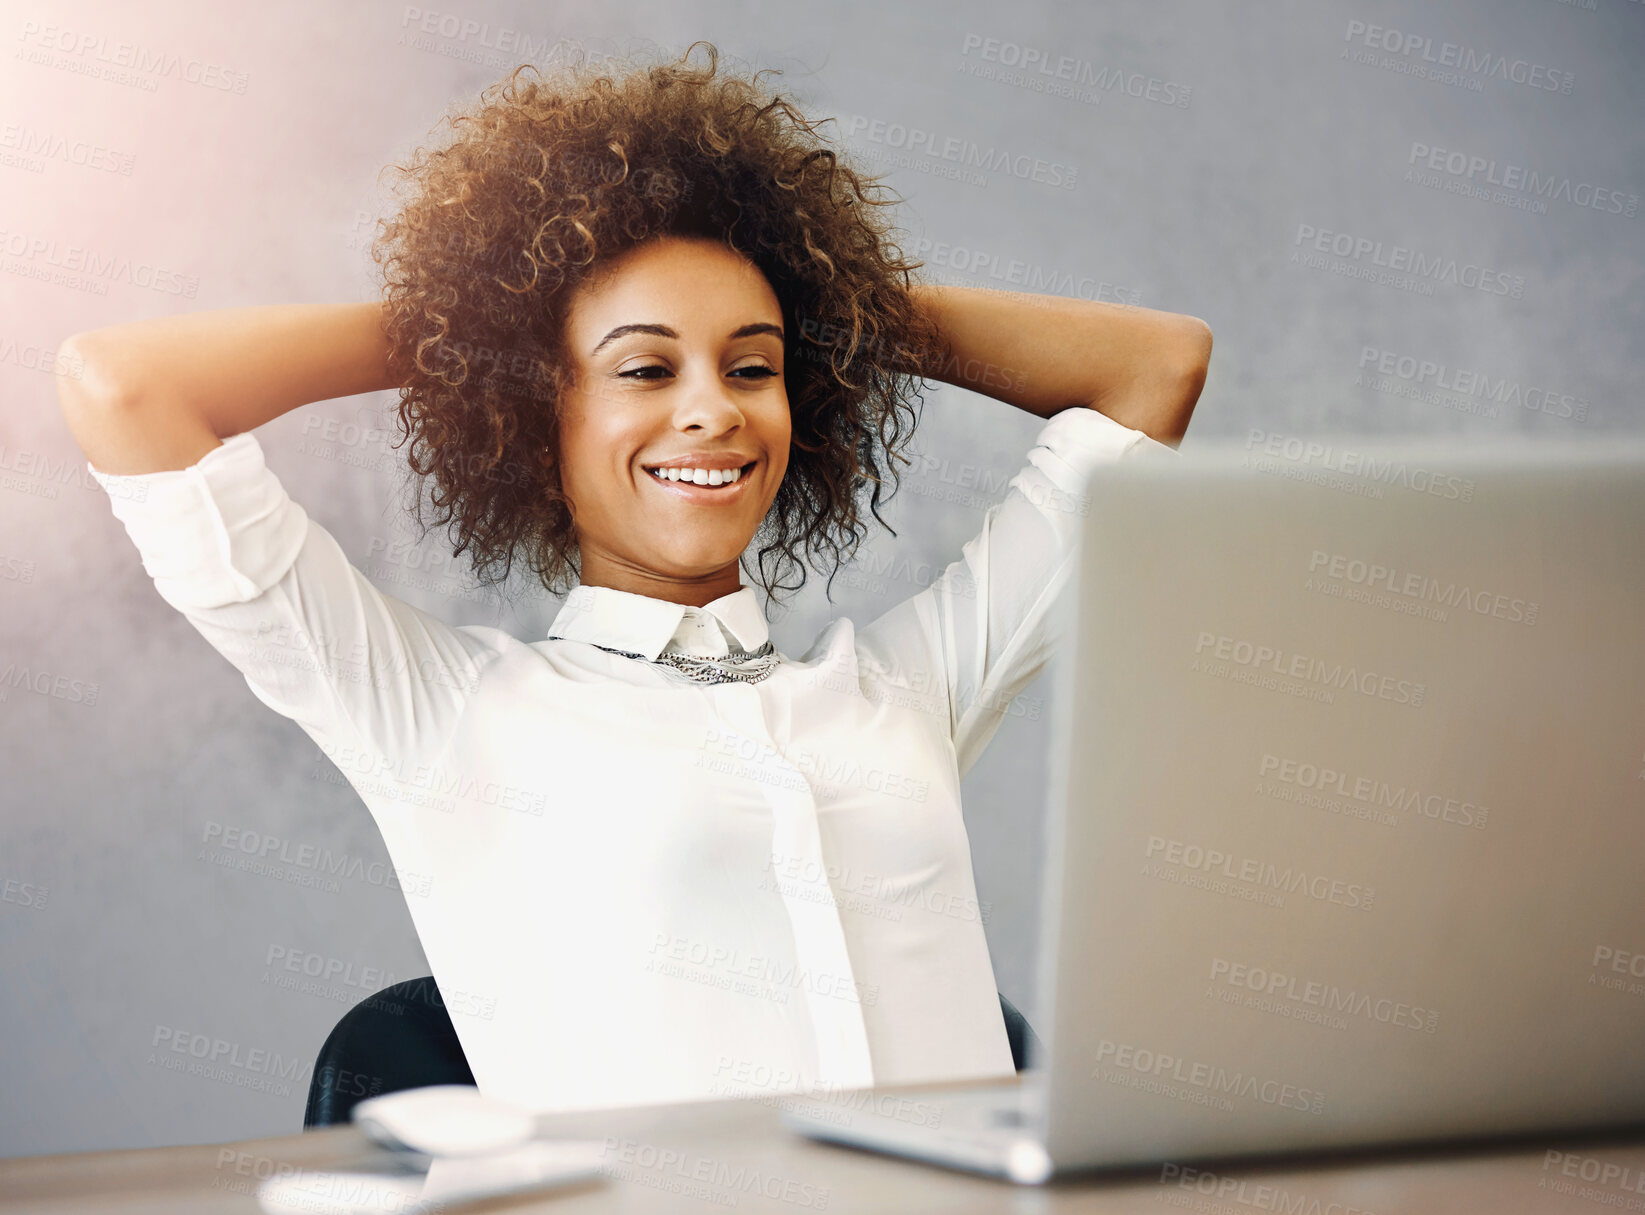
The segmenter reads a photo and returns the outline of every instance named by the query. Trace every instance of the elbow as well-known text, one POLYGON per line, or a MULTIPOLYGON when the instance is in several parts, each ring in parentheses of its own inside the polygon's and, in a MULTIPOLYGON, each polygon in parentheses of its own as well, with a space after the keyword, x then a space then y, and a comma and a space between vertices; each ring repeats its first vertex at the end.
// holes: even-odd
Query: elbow
POLYGON ((118 364, 96 331, 83 331, 70 336, 60 344, 53 370, 59 405, 65 412, 124 407, 137 397, 127 378, 119 375, 118 364))
POLYGON ((1174 447, 1181 443, 1207 378, 1213 336, 1209 325, 1194 316, 1172 316, 1163 332, 1158 331, 1140 376, 1123 390, 1100 398, 1091 406, 1125 425, 1141 431, 1155 441, 1174 447))
POLYGON ((1183 387, 1189 409, 1198 398, 1207 377, 1213 345, 1213 334, 1208 324, 1199 318, 1190 316, 1182 318, 1183 335, 1180 341, 1180 353, 1176 361, 1176 377, 1183 387))
POLYGON ((1213 346, 1213 334, 1209 325, 1198 317, 1186 316, 1184 320, 1184 334, 1185 366, 1191 375, 1197 375, 1202 384, 1209 365, 1213 346))
POLYGON ((1160 412, 1151 437, 1173 447, 1177 446, 1185 435, 1190 421, 1207 379, 1213 343, 1212 329, 1202 319, 1189 316, 1182 318, 1182 336, 1178 344, 1179 354, 1171 361, 1167 388, 1160 396, 1160 412))

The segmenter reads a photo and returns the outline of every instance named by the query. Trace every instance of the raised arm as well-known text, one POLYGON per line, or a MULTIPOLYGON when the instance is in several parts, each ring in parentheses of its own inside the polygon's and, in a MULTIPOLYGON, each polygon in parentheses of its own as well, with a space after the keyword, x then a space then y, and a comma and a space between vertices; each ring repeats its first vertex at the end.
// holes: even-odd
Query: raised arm
POLYGON ((918 285, 915 298, 937 324, 944 349, 934 352, 919 374, 990 396, 1047 420, 1002 500, 989 507, 979 531, 930 585, 857 631, 859 659, 883 670, 910 672, 946 689, 945 709, 960 774, 964 777, 997 730, 1005 712, 1061 643, 1067 621, 1056 605, 1072 571, 1091 480, 1122 460, 1173 459, 1205 380, 1211 344, 1210 329, 1198 318, 1139 308, 973 288, 918 285))
POLYGON ((437 753, 477 687, 480 672, 510 639, 498 629, 458 628, 379 589, 352 563, 333 535, 290 496, 266 461, 254 428, 306 403, 390 388, 380 303, 254 307, 204 312, 76 334, 64 345, 82 360, 83 380, 59 379, 63 413, 160 594, 244 675, 251 690, 265 704, 302 725, 323 747, 365 747, 397 767, 437 753))
POLYGON ((1132 306, 979 288, 918 284, 913 293, 941 329, 948 349, 921 372, 924 376, 982 393, 1046 419, 1071 406, 1086 406, 1173 448, 1183 437, 1206 378, 1212 344, 1211 329, 1197 317, 1132 306))
POLYGON ((80 360, 81 377, 59 376, 57 386, 62 411, 74 437, 95 469, 114 475, 137 475, 189 467, 228 437, 253 429, 304 404, 395 387, 387 371, 387 341, 381 326, 381 302, 343 304, 275 305, 214 310, 133 322, 72 335, 62 346, 80 360))

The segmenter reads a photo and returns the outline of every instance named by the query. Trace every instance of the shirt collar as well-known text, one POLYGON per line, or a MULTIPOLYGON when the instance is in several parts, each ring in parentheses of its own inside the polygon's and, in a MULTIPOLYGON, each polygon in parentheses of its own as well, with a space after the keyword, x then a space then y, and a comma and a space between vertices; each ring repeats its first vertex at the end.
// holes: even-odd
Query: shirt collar
POLYGON ((649 662, 668 651, 723 657, 729 653, 728 637, 744 650, 755 651, 769 639, 768 627, 752 587, 746 585, 699 608, 602 586, 577 585, 570 590, 549 631, 549 636, 641 653, 649 662))

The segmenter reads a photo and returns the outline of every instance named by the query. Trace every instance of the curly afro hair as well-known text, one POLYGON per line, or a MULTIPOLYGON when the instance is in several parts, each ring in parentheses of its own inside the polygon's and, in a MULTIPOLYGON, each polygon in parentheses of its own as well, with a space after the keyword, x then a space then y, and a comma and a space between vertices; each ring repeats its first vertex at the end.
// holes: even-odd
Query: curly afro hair
POLYGON ((581 62, 560 65, 550 77, 525 64, 482 92, 474 108, 447 114, 455 138, 390 167, 414 188, 396 215, 380 223, 371 256, 383 269, 384 321, 412 472, 434 481, 433 505, 486 587, 505 582, 520 549, 549 593, 564 594, 579 571, 575 530, 557 469, 557 402, 573 380, 562 328, 573 291, 612 255, 662 235, 710 236, 749 258, 767 277, 782 308, 793 449, 784 480, 758 532, 757 581, 769 595, 803 586, 808 556, 832 554, 828 586, 864 536, 858 500, 871 485, 869 508, 881 525, 882 473, 911 460, 900 452, 918 422, 923 368, 943 351, 934 323, 912 298, 910 273, 925 263, 905 261, 883 209, 903 200, 844 161, 786 98, 763 91, 759 76, 717 75, 718 54, 712 43, 694 43, 679 60, 605 75, 581 62), (706 68, 689 64, 697 45, 708 46, 706 68))

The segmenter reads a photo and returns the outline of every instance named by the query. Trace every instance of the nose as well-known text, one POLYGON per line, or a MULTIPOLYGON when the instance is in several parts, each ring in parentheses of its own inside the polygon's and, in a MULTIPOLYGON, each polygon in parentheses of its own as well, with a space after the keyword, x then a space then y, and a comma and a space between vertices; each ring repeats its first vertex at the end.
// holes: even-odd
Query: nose
POLYGON ((745 417, 732 389, 723 383, 717 374, 694 375, 686 390, 678 395, 673 418, 674 425, 681 431, 698 431, 711 436, 727 433, 744 424, 745 417))

